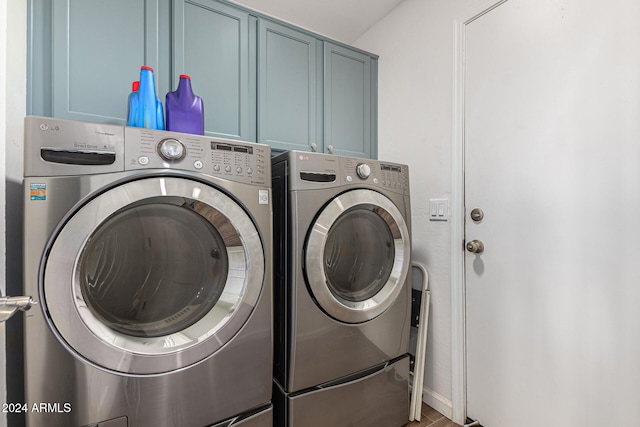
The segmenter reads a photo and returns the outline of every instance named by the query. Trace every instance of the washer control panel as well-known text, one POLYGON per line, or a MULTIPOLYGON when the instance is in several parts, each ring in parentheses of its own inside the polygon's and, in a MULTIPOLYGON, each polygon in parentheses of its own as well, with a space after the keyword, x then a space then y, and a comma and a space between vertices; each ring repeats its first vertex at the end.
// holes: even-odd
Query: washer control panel
POLYGON ((125 127, 125 170, 158 169, 174 169, 198 172, 234 181, 268 186, 270 177, 270 147, 266 145, 219 138, 130 127, 125 127))

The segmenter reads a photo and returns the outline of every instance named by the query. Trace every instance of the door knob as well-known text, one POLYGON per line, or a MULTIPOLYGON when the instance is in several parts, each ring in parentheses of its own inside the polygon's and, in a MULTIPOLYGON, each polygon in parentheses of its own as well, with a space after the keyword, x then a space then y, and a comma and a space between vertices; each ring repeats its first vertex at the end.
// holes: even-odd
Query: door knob
POLYGON ((466 248, 469 252, 480 255, 484 250, 484 245, 482 241, 476 240, 472 240, 466 244, 466 248))

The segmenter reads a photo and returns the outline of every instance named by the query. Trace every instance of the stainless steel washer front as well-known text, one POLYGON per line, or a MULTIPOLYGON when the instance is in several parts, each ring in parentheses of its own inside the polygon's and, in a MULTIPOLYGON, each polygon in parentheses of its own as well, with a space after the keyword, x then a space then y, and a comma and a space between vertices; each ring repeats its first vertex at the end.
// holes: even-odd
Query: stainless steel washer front
POLYGON ((66 411, 31 411, 25 414, 26 427, 67 427, 125 423, 128 427, 236 425, 271 427, 272 359, 272 221, 269 146, 247 142, 147 129, 30 116, 25 120, 24 237, 24 292, 42 302, 24 317, 25 402, 37 402, 66 411), (183 157, 167 159, 158 153, 158 147, 169 139, 184 150, 183 157))
POLYGON ((259 236, 249 216, 236 202, 220 191, 197 181, 175 177, 153 177, 122 183, 94 197, 72 214, 51 240, 49 254, 42 265, 41 296, 43 306, 50 314, 51 325, 72 351, 100 367, 130 374, 156 374, 186 367, 213 353, 239 331, 256 304, 264 277, 264 256, 259 236))

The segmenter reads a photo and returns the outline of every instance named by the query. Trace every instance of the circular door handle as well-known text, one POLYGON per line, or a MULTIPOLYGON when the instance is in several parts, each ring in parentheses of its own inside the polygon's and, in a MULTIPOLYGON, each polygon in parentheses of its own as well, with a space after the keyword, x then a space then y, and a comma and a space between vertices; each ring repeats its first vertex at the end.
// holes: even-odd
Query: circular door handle
POLYGON ((466 248, 469 252, 480 255, 479 254, 483 253, 484 249, 484 245, 482 241, 476 240, 472 240, 466 244, 466 248))
POLYGON ((315 152, 317 148, 317 144, 316 143, 312 143, 311 142, 310 147, 313 152, 315 152))
POLYGON ((334 147, 331 145, 330 144, 327 148, 329 153, 332 154, 333 152, 334 147))

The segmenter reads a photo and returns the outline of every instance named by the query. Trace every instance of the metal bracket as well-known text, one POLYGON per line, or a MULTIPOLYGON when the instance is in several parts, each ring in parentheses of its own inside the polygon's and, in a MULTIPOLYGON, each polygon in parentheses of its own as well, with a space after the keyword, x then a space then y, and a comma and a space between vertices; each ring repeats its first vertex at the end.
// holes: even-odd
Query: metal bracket
POLYGON ((22 311, 26 311, 30 309, 32 305, 37 304, 36 300, 29 296, 20 296, 18 297, 0 297, 0 323, 4 322, 11 318, 18 310, 22 311))

